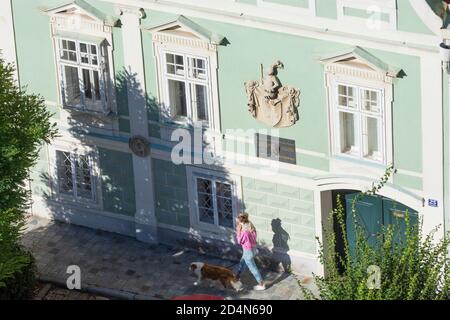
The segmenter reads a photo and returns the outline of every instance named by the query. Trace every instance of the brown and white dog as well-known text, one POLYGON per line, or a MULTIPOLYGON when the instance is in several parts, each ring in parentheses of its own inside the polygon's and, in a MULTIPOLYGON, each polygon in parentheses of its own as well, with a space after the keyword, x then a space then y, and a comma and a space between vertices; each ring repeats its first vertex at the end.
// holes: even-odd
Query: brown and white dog
POLYGON ((232 288, 238 291, 242 290, 242 283, 238 280, 236 278, 233 272, 227 268, 219 266, 212 265, 200 262, 193 262, 190 266, 190 270, 198 277, 197 281, 193 283, 196 286, 201 284, 202 280, 206 279, 211 280, 220 281, 224 288, 232 288))

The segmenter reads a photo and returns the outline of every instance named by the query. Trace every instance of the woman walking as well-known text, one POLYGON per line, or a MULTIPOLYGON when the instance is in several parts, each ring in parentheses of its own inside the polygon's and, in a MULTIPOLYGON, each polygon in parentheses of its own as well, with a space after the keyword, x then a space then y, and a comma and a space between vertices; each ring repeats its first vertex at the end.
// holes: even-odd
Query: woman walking
POLYGON ((237 273, 237 279, 239 279, 242 272, 243 272, 247 266, 257 281, 258 285, 254 286, 254 290, 262 291, 266 289, 265 283, 263 281, 260 273, 257 267, 254 259, 256 252, 256 241, 257 235, 256 230, 254 226, 249 220, 247 213, 241 213, 236 220, 236 231, 237 239, 238 243, 242 246, 243 250, 243 254, 241 259, 237 273))

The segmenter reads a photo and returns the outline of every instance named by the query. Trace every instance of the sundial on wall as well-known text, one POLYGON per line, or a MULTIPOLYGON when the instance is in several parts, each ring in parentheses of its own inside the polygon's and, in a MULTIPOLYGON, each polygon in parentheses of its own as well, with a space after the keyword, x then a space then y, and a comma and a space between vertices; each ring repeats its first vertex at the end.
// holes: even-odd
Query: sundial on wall
POLYGON ((259 81, 249 81, 245 82, 245 87, 248 98, 248 103, 249 111, 255 119, 272 127, 279 128, 289 127, 295 124, 299 119, 297 107, 298 108, 300 100, 300 90, 289 86, 282 86, 278 76, 278 69, 284 69, 284 65, 281 61, 277 61, 269 67, 264 77, 259 81))

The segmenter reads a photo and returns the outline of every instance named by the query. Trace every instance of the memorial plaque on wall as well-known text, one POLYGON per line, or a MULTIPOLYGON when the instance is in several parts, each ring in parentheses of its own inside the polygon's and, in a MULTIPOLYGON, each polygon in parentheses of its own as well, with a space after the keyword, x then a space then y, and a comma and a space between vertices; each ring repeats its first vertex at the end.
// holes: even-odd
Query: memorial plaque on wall
POLYGON ((283 163, 296 164, 296 152, 295 141, 293 140, 276 137, 271 136, 257 133, 255 136, 256 144, 256 151, 257 157, 283 162, 283 163))

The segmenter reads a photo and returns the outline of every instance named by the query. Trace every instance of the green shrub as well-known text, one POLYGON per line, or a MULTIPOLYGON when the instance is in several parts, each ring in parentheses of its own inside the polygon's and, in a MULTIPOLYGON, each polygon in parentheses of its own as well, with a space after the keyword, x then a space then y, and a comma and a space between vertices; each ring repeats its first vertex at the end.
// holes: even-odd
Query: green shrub
POLYGON ((23 250, 24 249, 19 248, 15 256, 17 257, 21 257, 25 263, 21 263, 19 267, 15 266, 15 272, 4 282, 4 286, 0 288, 0 300, 23 300, 32 298, 33 292, 37 284, 36 273, 37 270, 34 257, 30 253, 23 250))
MULTIPOLYGON (((324 242, 329 250, 324 250, 324 245, 319 241, 321 263, 325 265, 326 277, 314 275, 314 279, 320 296, 315 296, 311 290, 301 285, 304 296, 309 299, 338 300, 446 300, 450 299, 450 261, 448 257, 448 250, 450 243, 448 235, 439 241, 435 241, 434 237, 439 228, 434 229, 431 233, 424 235, 422 231, 422 222, 411 224, 408 212, 406 218, 406 229, 402 232, 397 224, 384 226, 376 239, 376 243, 369 244, 362 224, 357 217, 355 207, 358 197, 354 199, 352 209, 353 221, 356 232, 356 240, 351 250, 347 239, 346 220, 344 207, 339 196, 337 202, 337 207, 330 216, 331 221, 330 225, 337 225, 341 234, 344 248, 342 254, 336 252, 337 235, 332 229, 324 229, 324 242), (380 269, 379 285, 373 286, 373 275, 370 271, 373 266, 380 269), (399 242, 395 235, 402 233, 403 240, 399 242)), ((379 185, 375 186, 370 190, 360 195, 374 195, 383 187, 392 171, 390 167, 379 185)))
POLYGON ((30 191, 26 184, 29 178, 29 171, 35 164, 39 154, 40 147, 51 140, 56 134, 55 124, 50 123, 51 114, 46 110, 45 100, 40 96, 26 93, 25 88, 19 88, 14 78, 14 67, 0 58, 0 289, 4 293, 4 297, 15 298, 20 298, 25 296, 28 289, 28 283, 32 283, 33 261, 29 253, 25 253, 19 246, 21 233, 25 223, 24 214, 29 204, 30 196, 30 191))

